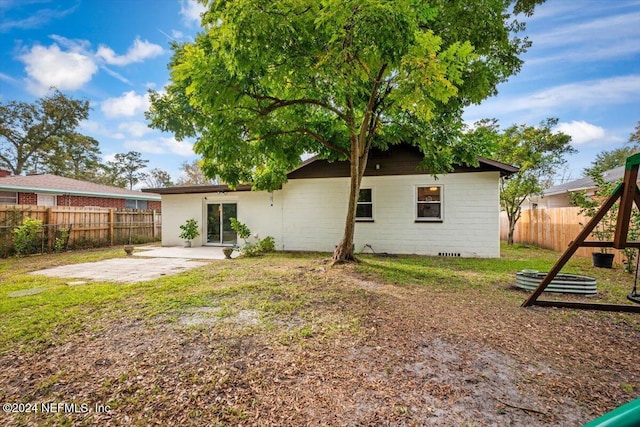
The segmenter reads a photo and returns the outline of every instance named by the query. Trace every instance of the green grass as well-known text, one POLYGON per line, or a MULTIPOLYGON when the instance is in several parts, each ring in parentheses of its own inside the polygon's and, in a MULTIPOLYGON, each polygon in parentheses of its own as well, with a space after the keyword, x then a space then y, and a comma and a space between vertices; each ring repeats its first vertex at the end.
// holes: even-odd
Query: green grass
MULTIPOLYGON (((363 262, 358 269, 367 277, 403 286, 417 285, 430 287, 437 291, 462 291, 466 290, 483 293, 493 293, 494 289, 490 284, 506 285, 515 284, 515 273, 524 269, 532 269, 544 272, 549 271, 559 259, 560 253, 531 246, 503 244, 501 248, 502 256, 498 259, 410 256, 400 256, 392 258, 381 258, 370 255, 361 256, 363 262)), ((592 276, 597 279, 599 295, 598 299, 604 302, 617 302, 626 301, 626 296, 632 289, 634 278, 633 274, 624 273, 622 267, 617 266, 613 269, 594 268, 590 258, 573 257, 561 272, 592 276)), ((522 298, 521 294, 513 293, 517 297, 522 298)))
MULTIPOLYGON (((347 313, 333 313, 329 316, 321 311, 326 307, 338 307, 340 299, 353 298, 355 292, 363 300, 363 291, 337 286, 327 278, 311 273, 327 255, 303 253, 278 253, 263 257, 211 263, 206 266, 157 280, 135 284, 95 283, 78 286, 66 286, 67 280, 27 274, 31 271, 59 265, 94 261, 123 256, 121 248, 6 259, 0 260, 0 353, 17 346, 27 350, 36 350, 58 342, 64 342, 70 335, 98 327, 98 319, 123 317, 142 320, 163 316, 175 320, 191 307, 220 307, 219 317, 230 317, 242 310, 257 310, 263 323, 269 323, 282 316, 299 318, 301 323, 292 332, 293 336, 303 339, 345 329, 357 330, 358 318, 347 313), (45 289, 41 294, 15 298, 6 298, 12 292, 35 288, 45 289)), ((504 299, 516 305, 526 294, 505 290, 516 281, 513 273, 525 268, 547 271, 560 255, 555 252, 523 246, 503 247, 501 259, 470 259, 412 256, 385 258, 363 255, 355 270, 367 279, 403 286, 429 286, 434 292, 453 293, 466 293, 504 299)), ((564 271, 595 276, 598 280, 600 300, 619 303, 631 289, 633 276, 622 272, 622 268, 607 270, 593 268, 589 259, 574 258, 564 271)))

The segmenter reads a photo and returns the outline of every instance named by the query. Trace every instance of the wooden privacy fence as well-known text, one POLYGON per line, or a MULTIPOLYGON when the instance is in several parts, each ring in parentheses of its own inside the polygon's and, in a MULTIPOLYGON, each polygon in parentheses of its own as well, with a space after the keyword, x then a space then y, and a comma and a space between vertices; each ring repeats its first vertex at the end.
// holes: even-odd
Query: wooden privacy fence
MULTIPOLYGON (((522 215, 516 226, 514 234, 514 243, 529 244, 561 252, 565 251, 569 245, 578 235, 583 228, 582 224, 586 224, 590 219, 579 213, 580 207, 564 207, 559 208, 523 210, 522 215)), ((500 213, 500 236, 501 240, 507 240, 509 224, 505 211, 500 213)), ((599 249, 582 247, 577 250, 574 256, 591 257, 591 253, 599 249)), ((623 260, 621 251, 614 249, 609 249, 610 252, 615 254, 614 262, 621 264, 623 260)), ((588 240, 597 240, 592 237, 588 240)))
POLYGON ((131 243, 141 243, 155 241, 161 239, 161 213, 155 210, 136 210, 130 209, 118 210, 111 208, 93 208, 56 206, 52 207, 23 205, 0 205, 0 251, 4 256, 11 252, 8 248, 12 247, 13 231, 16 227, 22 225, 27 217, 42 221, 42 231, 38 233, 41 241, 39 246, 41 252, 52 251, 55 247, 74 248, 109 246, 117 244, 131 243))

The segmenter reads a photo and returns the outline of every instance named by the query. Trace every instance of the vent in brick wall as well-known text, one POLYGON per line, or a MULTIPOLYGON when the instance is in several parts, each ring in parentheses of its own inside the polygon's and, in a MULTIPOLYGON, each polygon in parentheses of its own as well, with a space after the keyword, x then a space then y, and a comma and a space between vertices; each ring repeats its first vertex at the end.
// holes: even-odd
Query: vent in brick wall
POLYGON ((461 256, 460 253, 452 252, 440 252, 439 251, 438 256, 445 257, 459 257, 461 256))

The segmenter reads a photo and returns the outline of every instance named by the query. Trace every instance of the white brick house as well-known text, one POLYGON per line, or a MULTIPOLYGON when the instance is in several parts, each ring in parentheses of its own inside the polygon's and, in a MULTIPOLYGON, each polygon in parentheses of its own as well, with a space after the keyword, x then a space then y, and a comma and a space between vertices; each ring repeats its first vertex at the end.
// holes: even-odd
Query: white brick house
MULTIPOLYGON (((408 146, 393 146, 389 152, 371 154, 362 182, 354 242, 357 253, 369 244, 376 252, 473 257, 499 257, 499 177, 518 170, 512 166, 481 158, 478 168, 456 167, 454 172, 435 177, 417 168, 422 156, 417 150, 408 146)), ((251 191, 251 185, 242 185, 233 191, 225 185, 208 185, 147 190, 162 194, 163 217, 162 242, 164 246, 182 245, 179 226, 189 218, 197 218, 202 235, 192 244, 219 246, 239 243, 227 220, 234 216, 261 237, 274 236, 278 250, 332 251, 342 236, 345 224, 349 187, 349 167, 347 162, 330 162, 313 158, 288 174, 288 182, 275 192, 251 191)))

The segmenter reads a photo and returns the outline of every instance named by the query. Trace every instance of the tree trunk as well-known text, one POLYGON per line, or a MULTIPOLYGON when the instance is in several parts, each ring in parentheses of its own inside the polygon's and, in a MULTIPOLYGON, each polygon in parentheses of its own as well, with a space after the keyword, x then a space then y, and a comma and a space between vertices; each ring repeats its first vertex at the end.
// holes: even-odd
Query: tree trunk
POLYGON ((336 247, 333 256, 333 264, 346 262, 357 261, 354 255, 354 242, 355 224, 357 203, 361 181, 367 164, 368 150, 364 150, 362 156, 359 155, 358 144, 352 144, 350 168, 350 189, 348 207, 345 225, 344 235, 336 247))
POLYGON ((515 223, 512 224, 510 220, 509 226, 508 237, 507 241, 508 245, 513 245, 514 241, 514 235, 515 227, 515 223))

